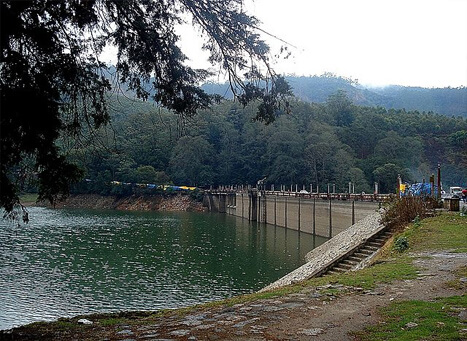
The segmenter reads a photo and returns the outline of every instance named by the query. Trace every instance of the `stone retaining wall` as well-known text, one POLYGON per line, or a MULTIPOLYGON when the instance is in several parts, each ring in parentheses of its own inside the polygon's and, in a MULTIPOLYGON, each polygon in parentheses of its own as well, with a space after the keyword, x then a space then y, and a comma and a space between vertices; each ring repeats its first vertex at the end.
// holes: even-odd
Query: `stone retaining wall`
POLYGON ((345 255, 364 243, 371 237, 383 229, 385 227, 380 223, 381 215, 380 211, 369 215, 363 219, 337 235, 323 244, 309 252, 306 256, 307 263, 273 283, 262 289, 260 292, 267 291, 309 279, 318 274, 345 255))

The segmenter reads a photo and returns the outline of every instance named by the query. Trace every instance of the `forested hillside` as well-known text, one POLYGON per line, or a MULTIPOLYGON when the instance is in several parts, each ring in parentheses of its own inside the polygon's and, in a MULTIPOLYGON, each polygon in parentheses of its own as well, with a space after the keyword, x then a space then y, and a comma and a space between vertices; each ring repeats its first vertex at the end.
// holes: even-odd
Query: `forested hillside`
MULTIPOLYGON (((307 77, 289 76, 285 78, 291 86, 295 96, 307 102, 324 103, 328 97, 339 90, 345 91, 354 104, 368 106, 379 106, 389 109, 399 109, 425 111, 429 111, 449 116, 461 116, 467 119, 467 88, 463 87, 457 88, 430 88, 395 86, 390 86, 378 88, 366 88, 358 84, 358 81, 348 78, 336 76, 332 74, 325 74, 321 76, 311 76, 307 77)), ((221 95, 227 98, 232 98, 228 85, 224 84, 205 84, 203 87, 207 92, 221 95)))
POLYGON ((436 172, 437 162, 442 164, 443 185, 467 185, 467 120, 461 117, 452 117, 415 111, 396 110, 353 105, 343 91, 331 95, 324 104, 311 104, 298 100, 291 102, 291 114, 282 113, 270 126, 252 120, 257 110, 253 104, 244 108, 238 103, 227 100, 187 121, 152 104, 115 96, 112 101, 112 125, 82 140, 80 145, 63 139, 62 147, 74 161, 78 162, 86 171, 86 189, 105 194, 122 190, 108 185, 111 181, 202 186, 217 185, 254 184, 266 175, 268 184, 285 185, 297 184, 318 185, 324 191, 328 183, 335 183, 338 191, 347 191, 349 181, 355 183, 356 191, 372 192, 373 182, 379 182, 381 192, 393 192, 397 176, 400 173, 405 181, 421 181, 436 172))

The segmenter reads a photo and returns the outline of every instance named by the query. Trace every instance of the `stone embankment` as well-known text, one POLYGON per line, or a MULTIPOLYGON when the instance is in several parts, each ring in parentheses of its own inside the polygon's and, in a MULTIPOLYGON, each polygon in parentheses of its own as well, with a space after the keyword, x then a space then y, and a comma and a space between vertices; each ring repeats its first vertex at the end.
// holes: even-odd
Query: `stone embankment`
POLYGON ((93 194, 82 194, 78 195, 72 195, 65 200, 56 204, 55 207, 60 208, 79 208, 102 209, 111 209, 133 211, 204 211, 205 209, 200 202, 195 201, 188 195, 181 195, 181 194, 166 196, 159 195, 147 196, 149 195, 142 196, 134 195, 126 197, 104 196, 93 194))
POLYGON ((318 247, 309 252, 306 256, 307 263, 261 290, 266 291, 289 285, 295 283, 308 279, 320 274, 323 270, 329 267, 345 255, 351 252, 364 243, 375 234, 381 231, 385 227, 380 223, 381 215, 380 211, 369 215, 357 223, 353 225, 318 247))

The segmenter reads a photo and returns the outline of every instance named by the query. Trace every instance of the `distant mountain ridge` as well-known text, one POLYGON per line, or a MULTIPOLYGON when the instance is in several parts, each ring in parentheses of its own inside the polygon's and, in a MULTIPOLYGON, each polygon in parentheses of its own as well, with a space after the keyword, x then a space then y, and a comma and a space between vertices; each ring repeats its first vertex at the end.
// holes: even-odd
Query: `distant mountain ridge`
MULTIPOLYGON (((287 76, 285 77, 291 86, 295 96, 306 102, 324 103, 330 95, 335 94, 339 89, 345 91, 354 104, 365 106, 379 106, 389 109, 401 109, 433 112, 448 116, 459 116, 467 118, 467 87, 453 88, 433 88, 411 87, 393 85, 385 87, 364 87, 354 80, 342 77, 331 75, 324 75, 322 76, 287 76)), ((228 84, 207 83, 201 86, 207 93, 214 94, 218 94, 227 98, 232 98, 232 93, 229 88, 228 84)))
MULTIPOLYGON (((459 116, 467 118, 467 87, 451 88, 433 88, 411 87, 394 85, 383 87, 367 87, 360 85, 357 81, 350 78, 340 77, 330 73, 319 76, 286 76, 295 96, 306 102, 324 103, 330 95, 334 94, 339 90, 343 90, 355 105, 375 107, 379 106, 388 109, 404 109, 408 111, 413 110, 438 113, 447 116, 459 116)), ((205 83, 200 87, 209 94, 217 94, 229 99, 233 97, 228 83, 205 83)), ((113 66, 105 74, 114 85, 116 71, 113 66)), ((119 90, 134 96, 133 91, 129 91, 126 84, 118 84, 119 90)), ((147 90, 151 95, 154 91, 151 84, 147 84, 147 90)))

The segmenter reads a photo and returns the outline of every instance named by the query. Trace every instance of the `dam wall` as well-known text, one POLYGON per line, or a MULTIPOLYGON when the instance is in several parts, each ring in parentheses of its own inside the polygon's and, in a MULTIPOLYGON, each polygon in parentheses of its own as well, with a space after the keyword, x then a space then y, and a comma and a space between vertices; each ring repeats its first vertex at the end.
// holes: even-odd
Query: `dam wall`
POLYGON ((380 207, 380 203, 374 201, 340 200, 330 198, 271 195, 254 191, 240 193, 236 192, 223 194, 209 194, 212 198, 205 199, 211 206, 210 210, 220 212, 254 221, 283 227, 325 237, 331 237, 336 235, 367 216, 373 213, 380 207))

